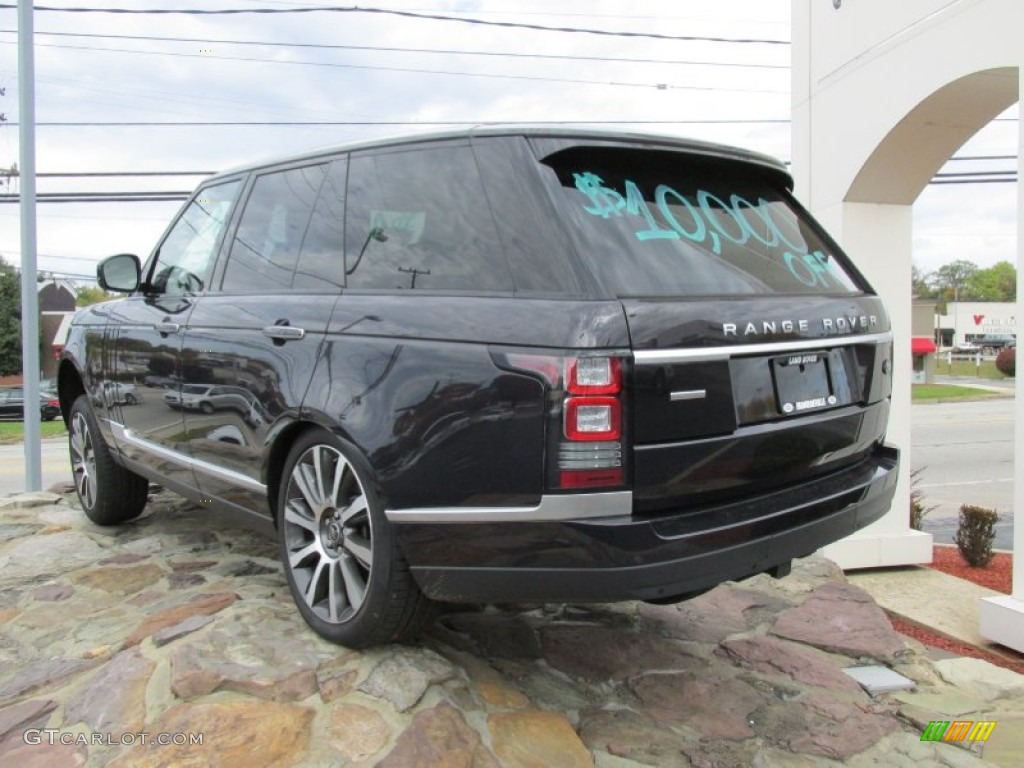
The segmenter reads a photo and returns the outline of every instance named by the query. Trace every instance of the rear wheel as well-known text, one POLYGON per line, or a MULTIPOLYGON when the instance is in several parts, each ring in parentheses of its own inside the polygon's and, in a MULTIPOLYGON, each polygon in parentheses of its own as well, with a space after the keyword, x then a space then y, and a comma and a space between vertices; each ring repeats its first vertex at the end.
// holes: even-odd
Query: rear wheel
POLYGON ((149 481, 115 463, 99 429, 86 395, 80 395, 73 404, 69 416, 69 447, 74 483, 83 510, 90 520, 99 525, 114 525, 137 517, 144 510, 147 499, 149 481))
POLYGON ((289 453, 278 501, 278 531, 284 568, 292 595, 306 623, 328 641, 355 648, 404 640, 416 635, 429 615, 430 601, 420 593, 397 546, 371 478, 371 469, 353 445, 319 428, 302 436, 289 453))

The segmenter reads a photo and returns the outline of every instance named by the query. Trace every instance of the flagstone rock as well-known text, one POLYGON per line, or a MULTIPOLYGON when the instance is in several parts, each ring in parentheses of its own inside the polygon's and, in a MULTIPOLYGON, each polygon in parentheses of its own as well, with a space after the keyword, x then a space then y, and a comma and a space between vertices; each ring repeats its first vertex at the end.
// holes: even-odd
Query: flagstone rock
POLYGON ((660 605, 640 604, 639 609, 640 617, 671 637, 698 642, 717 643, 734 634, 747 631, 756 623, 747 618, 747 613, 763 609, 777 610, 790 604, 780 598, 761 592, 725 584, 689 601, 674 605, 660 605))
POLYGON ((819 690, 811 690, 787 701, 776 701, 761 708, 751 716, 754 731, 769 741, 787 746, 793 752, 824 757, 842 761, 869 748, 887 734, 900 729, 900 723, 894 716, 877 712, 853 698, 838 693, 819 690))
POLYGON ((67 726, 84 721, 93 731, 117 736, 142 730, 145 718, 145 702, 146 686, 156 665, 140 653, 137 647, 117 654, 107 663, 77 692, 65 704, 64 721, 67 726))
POLYGON ((57 740, 52 743, 45 739, 38 744, 25 744, 21 739, 0 746, 0 764, 20 768, 53 768, 57 765, 61 768, 79 768, 86 765, 88 758, 88 750, 86 746, 79 744, 66 745, 57 740))
POLYGON ((78 573, 72 576, 72 581, 78 585, 100 590, 114 594, 125 596, 133 594, 138 592, 162 579, 164 575, 163 569, 154 564, 143 564, 139 565, 122 567, 116 566, 100 567, 89 571, 78 573))
POLYGON ((145 745, 137 744, 124 751, 109 763, 109 768, 150 768, 154 766, 202 766, 212 768, 286 768, 300 763, 309 743, 314 712, 308 708, 291 704, 247 699, 176 705, 165 712, 147 728, 150 733, 185 734, 185 744, 156 745, 151 741, 145 745), (202 737, 202 744, 189 744, 189 738, 202 737))
POLYGON ((391 737, 391 728, 381 715, 373 710, 357 704, 339 704, 329 710, 326 735, 331 747, 348 761, 362 761, 370 758, 382 750, 388 743, 391 737))
POLYGON ((212 616, 192 616, 175 625, 159 631, 152 635, 152 639, 156 647, 161 647, 190 634, 215 621, 212 616))
POLYGON ((174 626, 192 616, 205 615, 213 615, 225 609, 239 598, 235 593, 222 593, 202 594, 193 597, 186 601, 158 611, 148 616, 129 636, 124 642, 124 647, 135 645, 158 631, 174 626))
MULTIPOLYGON (((393 749, 380 761, 375 764, 375 768, 499 768, 499 763, 483 743, 479 734, 468 725, 460 713, 449 704, 441 704, 433 708, 417 713, 397 740, 393 749)), ((508 765, 501 768, 512 768, 508 765)))
POLYGON ((800 605, 782 613, 770 631, 776 636, 805 643, 828 651, 855 657, 868 657, 890 661, 907 648, 883 611, 865 591, 849 583, 827 583, 813 590, 809 597, 800 605))
POLYGON ((682 740, 679 736, 650 718, 628 709, 604 709, 581 712, 579 731, 581 739, 588 748, 595 751, 604 751, 616 757, 630 759, 642 764, 664 768, 686 768, 691 764, 680 749, 682 740))
POLYGON ((0 743, 4 742, 10 736, 14 736, 21 742, 21 735, 26 729, 43 728, 49 720, 50 714, 58 707, 58 702, 51 699, 35 699, 26 701, 0 709, 0 743))
POLYGON ((0 705, 6 700, 62 683, 92 666, 94 662, 90 660, 55 657, 31 662, 15 668, 0 682, 0 705))
POLYGON ((86 535, 75 531, 66 531, 45 536, 37 535, 16 542, 4 555, 0 555, 0 583, 22 583, 38 581, 90 565, 103 558, 107 552, 86 535))
POLYGON ((989 702, 1004 699, 1016 700, 1024 712, 1024 676, 1002 668, 980 659, 970 658, 953 658, 936 661, 935 666, 943 680, 976 697, 989 702))
POLYGON ((12 523, 8 524, 0 524, 0 544, 16 539, 29 536, 40 530, 39 526, 27 523, 12 523))
POLYGON ((54 505, 60 502, 62 498, 59 494, 43 491, 31 491, 0 499, 0 510, 10 507, 17 509, 33 509, 35 508, 54 505))
POLYGON ((361 659, 361 655, 354 652, 343 652, 333 658, 320 664, 317 669, 316 674, 317 687, 322 701, 329 702, 347 695, 354 690, 359 671, 356 667, 361 659))
POLYGON ((593 765, 592 757, 572 726, 563 714, 538 710, 525 710, 513 712, 493 714, 488 719, 494 753, 505 767, 512 768, 526 768, 534 766, 558 766, 562 768, 588 768, 593 765))
POLYGON ((772 674, 780 674, 806 684, 835 690, 860 691, 860 685, 843 672, 840 666, 823 654, 810 648, 769 636, 756 636, 727 640, 717 649, 716 653, 760 672, 772 674))
POLYGON ((630 632, 615 628, 596 626, 551 626, 541 631, 540 636, 545 659, 553 667, 573 676, 591 681, 623 680, 651 670, 685 669, 706 664, 674 645, 671 641, 645 633, 630 632))
POLYGON ((647 675, 634 682, 631 687, 642 703, 645 712, 659 722, 669 725, 682 725, 690 727, 707 739, 741 740, 752 737, 754 733, 750 726, 750 714, 766 703, 765 697, 749 684, 739 679, 725 678, 720 674, 686 672, 647 675))
POLYGON ((73 587, 63 584, 50 584, 33 589, 29 594, 34 600, 48 602, 56 602, 65 600, 71 597, 75 591, 73 587))
POLYGON ((378 664, 359 687, 360 691, 374 697, 389 701, 400 712, 407 711, 417 704, 430 686, 449 679, 455 674, 452 665, 442 657, 428 649, 403 648, 378 664))
POLYGON ((445 624, 454 631, 469 635, 484 654, 491 657, 509 659, 535 659, 541 657, 541 648, 534 629, 520 616, 489 613, 458 613, 445 618, 445 624))
POLYGON ((195 640, 177 648, 171 658, 171 689, 178 698, 191 699, 220 690, 229 690, 277 701, 297 701, 317 692, 316 670, 320 660, 309 634, 292 632, 292 626, 277 619, 269 611, 258 611, 249 616, 239 616, 205 634, 201 640, 195 640))

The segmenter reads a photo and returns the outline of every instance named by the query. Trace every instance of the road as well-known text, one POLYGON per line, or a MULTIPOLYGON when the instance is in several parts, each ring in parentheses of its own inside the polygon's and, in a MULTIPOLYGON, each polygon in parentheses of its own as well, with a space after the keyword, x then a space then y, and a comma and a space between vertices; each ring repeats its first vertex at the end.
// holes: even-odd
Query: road
MULTIPOLYGON (((59 438, 53 438, 42 440, 41 448, 42 489, 46 490, 58 482, 71 482, 71 473, 67 440, 66 436, 59 438)), ((25 456, 23 443, 0 444, 0 497, 23 491, 26 487, 25 478, 25 456)))
POLYGON ((959 507, 963 503, 996 509, 1003 519, 997 524, 995 548, 1012 550, 1013 500, 1013 459, 1014 399, 1004 399, 954 403, 918 404, 912 406, 911 429, 911 465, 922 470, 917 486, 923 492, 925 506, 937 506, 925 519, 924 530, 934 533, 936 543, 952 543, 957 526, 959 507))

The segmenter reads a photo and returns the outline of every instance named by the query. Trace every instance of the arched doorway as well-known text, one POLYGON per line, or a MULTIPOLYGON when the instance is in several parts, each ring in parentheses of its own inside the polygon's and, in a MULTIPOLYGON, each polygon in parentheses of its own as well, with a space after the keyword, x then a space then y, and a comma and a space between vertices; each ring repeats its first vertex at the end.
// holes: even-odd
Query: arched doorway
MULTIPOLYGON (((1007 0, 979 0, 968 4, 926 0, 896 6, 884 0, 861 0, 857 3, 793 3, 793 168, 798 194, 840 241, 888 303, 896 344, 890 439, 904 450, 901 483, 891 512, 872 527, 825 550, 845 569, 927 562, 931 554, 931 536, 909 529, 910 327, 912 205, 935 173, 964 142, 1020 98, 1024 54, 1014 31, 1024 27, 1024 4, 1007 0)), ((1004 600, 982 601, 981 631, 986 637, 1024 652, 1024 566, 1017 565, 1013 595, 1004 600)), ((1016 400, 1015 478, 1024 474, 1024 396, 1016 400)), ((1024 236, 1017 237, 1018 296, 1023 296, 1024 236)), ((1015 483, 1014 508, 1024 518, 1024 482, 1015 483)), ((1014 545, 1018 563, 1024 550, 1024 525, 1016 525, 1014 545)), ((1018 129, 1018 169, 1021 165, 1024 130, 1018 129)), ((1019 338, 1024 336, 1024 313, 1017 312, 1019 338)), ((1024 204, 1018 190, 1018 233, 1024 204)))

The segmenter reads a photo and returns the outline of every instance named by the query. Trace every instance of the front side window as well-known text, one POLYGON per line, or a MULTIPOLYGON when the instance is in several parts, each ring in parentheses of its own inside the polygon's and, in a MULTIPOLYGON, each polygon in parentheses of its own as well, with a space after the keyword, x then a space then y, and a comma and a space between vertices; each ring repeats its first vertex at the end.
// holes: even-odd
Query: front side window
POLYGON ((513 284, 472 151, 468 146, 442 146, 353 156, 350 161, 345 242, 347 287, 394 290, 512 291, 513 284))
POLYGON ((325 176, 326 164, 262 174, 256 180, 247 201, 232 243, 221 289, 231 292, 276 292, 291 289, 297 264, 314 206, 325 176))
POLYGON ((557 153, 543 161, 555 170, 562 187, 562 215, 582 257, 611 291, 620 296, 720 296, 754 294, 847 294, 862 291, 857 278, 833 244, 826 241, 788 193, 779 176, 751 164, 684 153, 631 148, 577 147, 557 153))
POLYGON ((236 180, 202 189, 183 212, 156 252, 149 282, 149 292, 172 296, 194 295, 205 288, 215 258, 217 246, 229 216, 240 182, 236 180))

